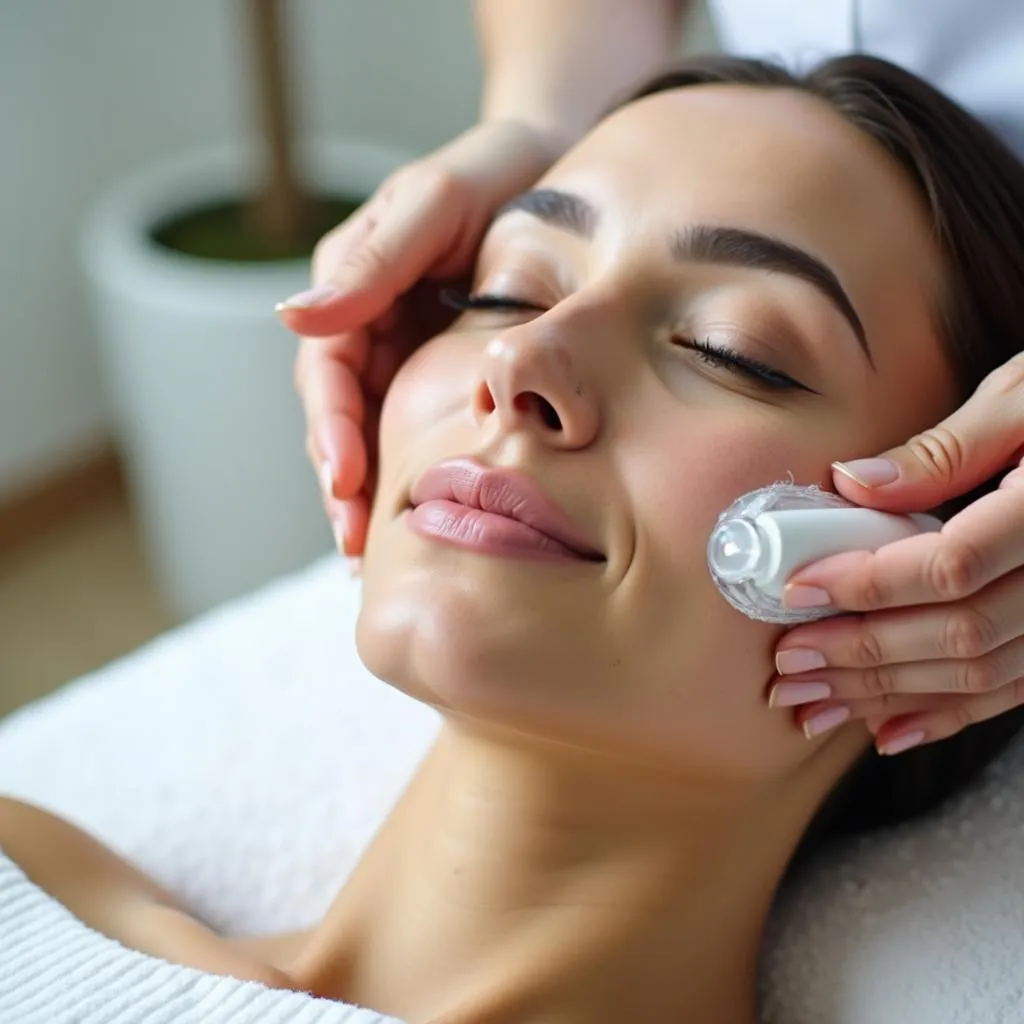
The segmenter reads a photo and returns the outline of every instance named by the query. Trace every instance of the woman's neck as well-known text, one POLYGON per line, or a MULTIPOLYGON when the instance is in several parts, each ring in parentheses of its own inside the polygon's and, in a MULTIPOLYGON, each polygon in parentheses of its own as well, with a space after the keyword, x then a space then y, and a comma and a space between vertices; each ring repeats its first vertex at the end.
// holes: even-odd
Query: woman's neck
POLYGON ((527 1024, 596 1024, 640 1020, 648 1024, 698 1018, 704 1024, 744 1024, 755 1020, 755 973, 761 934, 776 884, 816 801, 805 784, 754 793, 737 787, 719 791, 574 751, 490 732, 452 718, 292 971, 301 986, 319 995, 345 999, 417 1024, 527 1024))

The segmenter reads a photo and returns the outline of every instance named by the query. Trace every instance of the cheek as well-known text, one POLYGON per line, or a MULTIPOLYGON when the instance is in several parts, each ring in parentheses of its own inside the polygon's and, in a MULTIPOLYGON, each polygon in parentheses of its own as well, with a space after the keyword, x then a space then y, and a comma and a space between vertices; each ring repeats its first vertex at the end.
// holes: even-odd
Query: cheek
POLYGON ((474 365, 468 346, 456 344, 442 336, 422 345, 401 367, 389 388, 382 407, 380 421, 380 465, 382 477, 386 475, 390 466, 413 445, 426 431, 454 415, 461 415, 466 412, 475 381, 474 365))
POLYGON ((806 423, 794 417, 762 416, 730 401, 727 409, 690 415, 687 423, 676 407, 673 444, 665 441, 663 424, 673 419, 661 416, 659 445, 638 429, 616 455, 635 533, 631 564, 625 577, 621 644, 636 660, 636 678, 652 681, 642 697, 649 726, 697 765, 717 766, 722 778, 763 779, 791 769, 806 753, 806 742, 789 714, 767 708, 765 688, 774 671, 774 649, 782 628, 749 620, 732 608, 718 592, 706 567, 706 543, 718 515, 741 494, 792 475, 799 483, 823 483, 827 478, 830 454, 821 438, 808 445, 806 423))

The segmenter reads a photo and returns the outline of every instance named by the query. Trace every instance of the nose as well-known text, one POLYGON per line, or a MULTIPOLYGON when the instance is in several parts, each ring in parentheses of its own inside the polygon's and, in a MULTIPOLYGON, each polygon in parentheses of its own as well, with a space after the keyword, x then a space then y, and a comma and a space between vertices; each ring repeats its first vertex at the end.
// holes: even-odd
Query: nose
POLYGON ((593 383, 585 380, 581 368, 561 330, 547 328, 537 320, 508 330, 491 340, 484 351, 480 376, 474 392, 473 409, 476 420, 481 425, 494 424, 499 433, 530 432, 547 444, 567 449, 582 448, 593 442, 600 428, 600 406, 593 383))

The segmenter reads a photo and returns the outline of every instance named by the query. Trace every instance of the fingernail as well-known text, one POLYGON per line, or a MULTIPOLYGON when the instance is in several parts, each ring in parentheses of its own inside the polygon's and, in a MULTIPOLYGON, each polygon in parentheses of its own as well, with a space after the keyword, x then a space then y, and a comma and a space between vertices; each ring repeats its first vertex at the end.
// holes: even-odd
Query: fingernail
POLYGON ((357 578, 361 576, 363 559, 360 557, 353 557, 349 559, 349 572, 351 578, 357 578))
POLYGON ((351 536, 352 517, 348 504, 341 504, 333 524, 335 532, 335 536, 338 546, 346 558, 351 558, 356 554, 352 547, 351 536))
POLYGON ((776 669, 779 675, 794 674, 826 667, 826 659, 818 650, 798 647, 776 652, 775 659, 776 669))
POLYGON ((849 477, 862 486, 871 487, 892 483, 899 477, 899 469, 897 464, 888 459, 882 458, 872 458, 851 461, 847 463, 839 462, 832 462, 832 468, 849 477))
POLYGON ((326 460, 321 464, 320 482, 324 495, 331 498, 335 498, 334 487, 334 473, 333 468, 330 462, 326 460))
POLYGON ((784 586, 783 595, 783 603, 785 607, 792 609, 814 608, 827 606, 832 602, 828 593, 821 588, 796 584, 784 586))
POLYGON ((770 691, 769 700, 769 708, 790 707, 826 699, 832 696, 832 687, 826 682, 783 682, 775 684, 770 691))
POLYGON ((902 735, 878 746, 878 752, 883 755, 896 755, 921 744, 925 738, 925 731, 917 730, 902 735))
POLYGON ((806 720, 802 726, 806 737, 811 739, 836 727, 848 719, 851 713, 849 708, 844 706, 836 706, 822 711, 806 720))
POLYGON ((275 307, 276 312, 292 309, 303 309, 321 305, 335 298, 341 294, 340 290, 330 285, 320 285, 297 293, 278 303, 275 307))

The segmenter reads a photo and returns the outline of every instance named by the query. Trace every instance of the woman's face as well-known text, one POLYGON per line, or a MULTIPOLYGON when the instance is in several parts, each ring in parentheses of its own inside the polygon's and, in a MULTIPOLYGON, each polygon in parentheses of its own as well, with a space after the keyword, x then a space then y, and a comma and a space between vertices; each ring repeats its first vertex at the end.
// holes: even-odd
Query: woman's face
POLYGON ((597 126, 529 193, 496 217, 480 252, 472 293, 511 297, 511 308, 468 311, 408 361, 393 384, 382 414, 379 486, 364 563, 364 602, 358 630, 359 652, 373 673, 444 711, 723 782, 768 780, 793 769, 811 748, 787 714, 768 710, 764 696, 779 628, 746 620, 719 596, 706 569, 706 541, 718 514, 741 493, 781 479, 828 485, 830 461, 876 454, 944 416, 953 402, 953 381, 931 315, 942 284, 926 214, 902 172, 876 145, 819 101, 794 91, 706 85, 662 93, 629 105, 597 126), (465 456, 528 476, 564 511, 603 561, 544 562, 460 547, 414 530, 408 511, 416 481, 438 461, 465 456))

